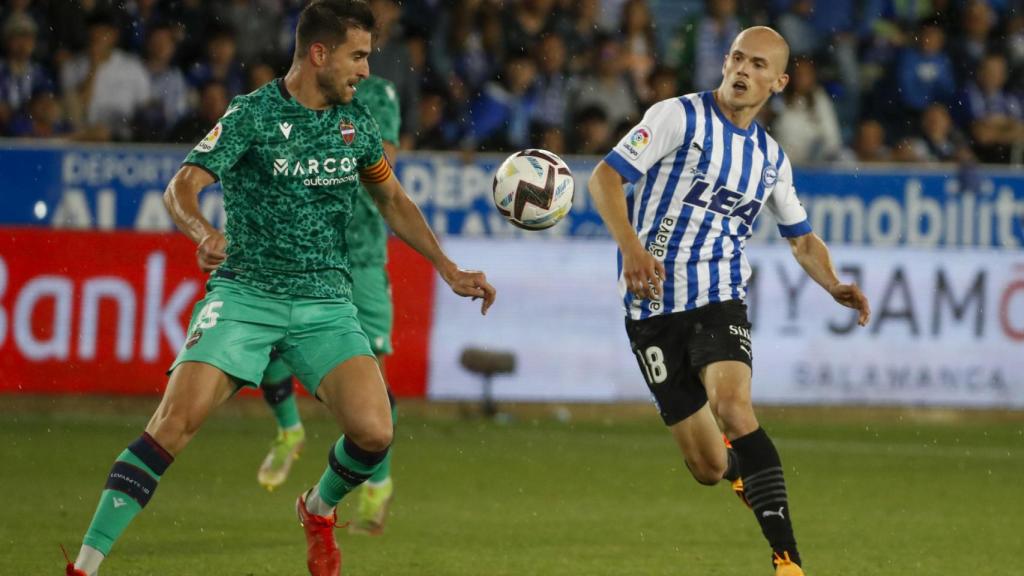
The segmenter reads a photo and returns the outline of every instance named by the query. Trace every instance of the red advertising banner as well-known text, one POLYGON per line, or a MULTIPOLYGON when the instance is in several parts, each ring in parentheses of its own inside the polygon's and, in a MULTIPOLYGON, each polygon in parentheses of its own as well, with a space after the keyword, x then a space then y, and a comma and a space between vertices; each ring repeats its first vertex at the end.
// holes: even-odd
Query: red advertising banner
MULTIPOLYGON (((3 229, 0 233, 0 392, 159 394, 167 381, 164 373, 182 343, 193 304, 202 296, 205 277, 195 264, 195 246, 181 234, 143 234, 131 232, 77 232, 34 229, 3 229)), ((395 353, 387 364, 388 378, 398 396, 424 396, 433 296, 433 272, 430 264, 402 243, 393 242, 390 257, 395 307, 395 353)))

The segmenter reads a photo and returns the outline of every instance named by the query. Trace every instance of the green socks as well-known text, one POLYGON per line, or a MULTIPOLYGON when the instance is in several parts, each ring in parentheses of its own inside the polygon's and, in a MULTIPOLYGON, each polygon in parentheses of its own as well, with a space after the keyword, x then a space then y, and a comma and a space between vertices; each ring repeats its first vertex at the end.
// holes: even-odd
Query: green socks
POLYGON ((273 412, 279 428, 283 430, 291 429, 302 424, 293 390, 291 376, 274 384, 265 383, 260 386, 265 399, 273 412))
POLYGON ((131 521, 149 501, 167 467, 173 462, 173 457, 165 450, 147 433, 143 434, 118 456, 110 472, 96 511, 82 543, 99 551, 105 556, 109 555, 110 549, 131 521))
POLYGON ((333 507, 347 494, 371 477, 385 459, 390 449, 379 452, 370 452, 363 449, 347 438, 343 436, 332 448, 329 454, 329 465, 322 476, 318 486, 319 498, 326 504, 333 507))

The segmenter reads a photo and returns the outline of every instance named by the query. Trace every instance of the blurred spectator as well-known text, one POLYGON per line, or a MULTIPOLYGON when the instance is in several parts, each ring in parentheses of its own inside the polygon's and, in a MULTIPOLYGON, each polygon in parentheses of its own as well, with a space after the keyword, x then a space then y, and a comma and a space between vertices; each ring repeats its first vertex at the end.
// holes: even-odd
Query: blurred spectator
POLYGON ((676 36, 669 51, 669 64, 677 69, 679 76, 679 82, 685 92, 710 90, 716 88, 721 80, 724 60, 730 49, 733 39, 744 28, 736 14, 736 0, 705 0, 706 12, 697 15, 685 22, 676 36))
POLYGON ((602 32, 612 33, 617 31, 620 27, 622 22, 621 17, 624 6, 630 0, 600 0, 599 6, 600 10, 598 11, 599 17, 597 23, 602 32))
POLYGON ((822 43, 812 21, 816 0, 793 0, 787 9, 779 15, 776 21, 777 31, 789 42, 792 56, 814 56, 822 43))
MULTIPOLYGON (((369 0, 380 24, 370 63, 372 72, 395 82, 403 108, 402 147, 453 148, 472 144, 480 136, 481 118, 499 117, 498 127, 481 142, 490 149, 546 143, 576 152, 575 142, 596 142, 602 138, 580 137, 576 117, 588 119, 593 132, 618 133, 654 102, 717 86, 731 40, 747 24, 773 24, 789 41, 794 55, 814 58, 816 70, 791 68, 792 86, 757 119, 783 141, 794 162, 812 162, 851 154, 834 140, 837 121, 841 138, 876 152, 863 155, 893 161, 915 158, 948 159, 967 133, 983 159, 1013 157, 1016 102, 1024 93, 1024 0, 369 0), (537 80, 523 94, 513 94, 505 71, 508 55, 526 50, 533 59, 537 80), (1000 89, 987 93, 975 75, 998 66, 981 64, 986 52, 1002 51, 1009 69, 1000 89), (873 123, 861 117, 862 106, 884 127, 879 141, 873 123), (943 117, 933 103, 950 104, 958 94, 957 106, 943 117), (416 102, 423 91, 430 93, 429 103, 416 102), (943 132, 951 112, 956 124, 943 132)), ((58 70, 63 101, 50 116, 72 120, 72 138, 160 139, 185 121, 179 78, 183 72, 189 88, 187 104, 194 105, 209 82, 225 85, 227 97, 254 89, 279 75, 294 43, 294 24, 306 0, 7 0, 0 3, 0 134, 18 117, 20 130, 43 135, 59 125, 59 120, 28 129, 28 99, 49 89, 45 79, 58 70), (87 38, 95 20, 106 20, 121 36, 123 50, 144 54, 150 96, 141 112, 135 104, 137 68, 110 64, 117 46, 87 38), (115 70, 123 86, 95 80, 107 67, 115 70)), ((52 109, 43 95, 35 107, 52 109)), ((209 130, 205 122, 193 137, 209 130)))
POLYGON ((648 91, 647 79, 657 63, 659 53, 652 16, 646 0, 628 0, 622 5, 621 28, 621 37, 623 49, 623 65, 631 77, 635 93, 641 101, 647 101, 650 97, 648 91))
POLYGON ((224 84, 216 81, 210 81, 201 88, 198 107, 185 117, 174 127, 169 136, 169 141, 193 145, 199 142, 217 123, 226 109, 230 99, 227 88, 224 84))
POLYGON ((151 93, 149 75, 137 57, 117 49, 118 29, 110 14, 98 12, 89 18, 89 42, 85 54, 77 56, 65 63, 61 70, 61 85, 72 123, 81 128, 83 138, 98 140, 116 139, 127 140, 132 136, 132 124, 136 113, 149 101, 151 93))
MULTIPOLYGON (((203 59, 207 56, 210 33, 218 30, 222 26, 211 19, 207 7, 202 0, 177 0, 169 5, 168 10, 171 14, 170 19, 177 24, 178 31, 176 35, 179 42, 178 52, 179 61, 187 65, 182 69, 188 72, 188 65, 203 59)), ((294 26, 289 33, 294 36, 294 26)))
POLYGON ((953 68, 948 56, 942 51, 945 43, 945 31, 933 20, 924 20, 918 28, 918 45, 903 50, 895 68, 896 90, 895 100, 902 110, 890 110, 900 115, 901 122, 897 125, 901 130, 910 127, 909 119, 916 119, 927 105, 936 102, 950 104, 956 91, 953 68))
POLYGON ((276 55, 281 51, 277 43, 279 37, 277 24, 281 17, 281 0, 222 0, 212 4, 214 19, 228 25, 236 32, 237 56, 246 65, 251 65, 267 55, 276 55))
POLYGON ((973 79, 982 59, 989 49, 989 40, 991 32, 995 24, 995 14, 986 0, 969 0, 963 8, 962 27, 961 33, 954 39, 950 48, 950 56, 955 68, 957 81, 962 85, 973 79))
POLYGON ((648 79, 648 93, 649 97, 647 101, 643 103, 642 107, 646 109, 657 102, 681 96, 676 75, 672 69, 667 67, 662 66, 654 69, 648 79))
POLYGON ((892 146, 891 151, 890 162, 909 163, 918 162, 917 150, 914 144, 914 138, 910 136, 904 136, 892 146))
POLYGON ((14 137, 35 138, 57 138, 70 135, 72 128, 64 116, 60 103, 52 91, 44 90, 35 92, 24 111, 14 117, 10 124, 9 135, 14 137))
POLYGON ((1024 95, 1024 7, 1021 12, 1009 18, 1006 27, 1005 43, 1003 48, 1007 57, 1011 80, 1008 85, 1013 92, 1019 95, 1024 95))
POLYGON ((511 53, 507 59, 500 80, 492 81, 485 86, 483 92, 472 102, 470 110, 471 124, 470 142, 465 143, 484 150, 503 150, 525 148, 529 146, 530 122, 537 99, 535 90, 536 68, 532 59, 523 54, 511 53))
POLYGON ((833 160, 839 157, 842 145, 838 120, 831 99, 818 82, 815 62, 805 56, 794 60, 791 66, 791 81, 785 92, 774 100, 776 114, 772 127, 772 135, 783 147, 793 164, 813 163, 833 160))
POLYGON ((6 0, 6 2, 0 2, 0 25, 15 15, 28 16, 36 26, 36 48, 34 54, 37 61, 44 62, 49 61, 52 37, 47 15, 47 2, 33 2, 33 0, 6 0))
POLYGON ((10 120, 31 98, 35 93, 44 90, 53 92, 53 81, 43 67, 32 60, 36 44, 37 25, 26 12, 16 12, 9 15, 0 28, 0 33, 3 39, 4 57, 0 62, 0 133, 3 133, 10 120))
POLYGON ((459 141, 459 133, 457 125, 449 119, 448 114, 446 96, 442 88, 425 87, 421 94, 419 115, 420 119, 420 128, 415 134, 414 147, 418 149, 437 150, 446 150, 453 149, 459 141))
POLYGON ((49 0, 48 20, 54 41, 53 52, 53 65, 58 71, 74 56, 87 48, 90 34, 89 23, 99 17, 103 17, 109 20, 113 26, 120 28, 122 23, 117 4, 112 0, 49 0))
POLYGON ((274 67, 267 63, 258 63, 248 68, 248 77, 246 91, 251 92, 261 87, 279 76, 278 72, 274 67))
POLYGON ((914 151, 914 157, 916 161, 925 162, 966 162, 973 159, 967 139, 955 126, 946 107, 937 103, 928 106, 921 115, 920 134, 911 140, 914 151))
POLYGON ((527 54, 531 52, 531 46, 535 45, 537 38, 555 33, 558 26, 556 22, 561 16, 555 10, 555 0, 521 0, 507 6, 502 18, 505 23, 505 39, 506 51, 527 54))
POLYGON ((567 153, 565 138, 562 128, 554 126, 538 126, 536 132, 532 138, 532 145, 539 148, 561 155, 567 153))
POLYGON ((911 32, 916 28, 917 23, 927 18, 933 17, 935 13, 930 0, 865 0, 861 13, 865 30, 874 36, 890 44, 898 47, 910 44, 912 40, 911 32))
POLYGON ((123 48, 131 52, 142 53, 146 50, 147 40, 150 35, 151 29, 161 24, 165 19, 165 15, 161 12, 159 0, 130 0, 123 3, 125 11, 125 18, 123 48))
POLYGON ((370 6, 376 18, 377 32, 374 37, 374 49, 369 61, 371 73, 394 83, 398 96, 401 112, 401 138, 403 142, 402 149, 410 148, 414 133, 418 127, 419 89, 422 71, 413 69, 412 57, 400 26, 401 9, 395 0, 370 0, 370 6))
POLYGON ((611 125, 616 125, 636 118, 636 98, 623 72, 623 58, 619 41, 611 36, 604 36, 597 43, 592 57, 594 61, 594 72, 586 73, 574 78, 570 84, 568 96, 569 114, 574 116, 586 107, 597 106, 603 109, 611 125))
POLYGON ((857 129, 854 144, 854 152, 857 161, 867 163, 891 161, 891 154, 885 143, 885 129, 879 121, 872 119, 861 121, 857 129))
POLYGON ((614 143, 612 140, 613 134, 607 113, 600 106, 590 106, 582 109, 574 116, 573 123, 575 130, 574 140, 572 146, 574 153, 581 154, 602 155, 608 153, 614 143))
POLYGON ((140 115, 138 131, 146 140, 161 141, 165 135, 188 112, 189 100, 188 85, 180 68, 173 64, 177 45, 173 28, 167 24, 155 24, 150 26, 146 46, 146 56, 145 65, 149 76, 152 98, 140 115))
POLYGON ((228 26, 219 26, 215 28, 208 29, 209 37, 207 41, 205 58, 195 63, 188 72, 187 80, 193 89, 197 89, 211 82, 217 82, 223 84, 230 97, 243 93, 245 86, 245 76, 241 65, 237 57, 237 46, 235 38, 235 30, 228 26))
POLYGON ((546 34, 537 45, 533 55, 539 72, 537 80, 537 103, 534 109, 534 121, 545 126, 563 127, 567 121, 566 114, 567 107, 566 96, 569 82, 566 72, 566 51, 564 42, 561 36, 554 34, 546 34))
POLYGON ((600 0, 579 0, 574 4, 571 22, 566 41, 569 55, 570 55, 569 68, 572 73, 583 73, 590 63, 588 58, 591 53, 598 36, 598 19, 600 15, 600 0))
POLYGON ((1001 53, 990 53, 983 59, 975 81, 970 83, 963 98, 966 125, 973 140, 975 152, 982 162, 1009 162, 1011 147, 1024 145, 1024 126, 1020 99, 1005 90, 1007 78, 1006 58, 1001 53))
POLYGON ((450 10, 442 14, 430 47, 431 68, 438 79, 458 78, 467 85, 475 89, 480 87, 494 76, 504 55, 504 36, 499 12, 491 5, 481 5, 481 0, 456 0, 450 10))

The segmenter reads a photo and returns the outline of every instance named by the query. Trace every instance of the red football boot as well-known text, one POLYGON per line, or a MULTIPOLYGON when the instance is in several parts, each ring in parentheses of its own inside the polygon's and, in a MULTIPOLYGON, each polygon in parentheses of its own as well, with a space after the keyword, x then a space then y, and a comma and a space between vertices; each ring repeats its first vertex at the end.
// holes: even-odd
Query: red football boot
POLYGON ((75 567, 73 562, 71 562, 63 546, 61 545, 61 549, 65 557, 66 563, 66 572, 65 576, 89 576, 85 572, 76 568, 75 567))
POLYGON ((311 514, 306 507, 306 494, 302 493, 297 499, 296 508, 300 524, 304 529, 307 542, 307 566, 311 576, 339 576, 341 572, 341 553, 334 536, 334 529, 336 525, 336 514, 332 512, 331 516, 319 516, 311 514))

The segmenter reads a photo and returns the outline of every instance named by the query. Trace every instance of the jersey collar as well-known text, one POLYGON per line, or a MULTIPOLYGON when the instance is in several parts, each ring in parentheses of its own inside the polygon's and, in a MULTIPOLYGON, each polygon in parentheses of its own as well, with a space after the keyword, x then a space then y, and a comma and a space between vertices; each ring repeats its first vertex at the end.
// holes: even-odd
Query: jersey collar
POLYGON ((756 127, 756 121, 752 122, 747 129, 741 129, 730 121, 721 110, 716 102, 712 91, 707 91, 702 94, 706 106, 709 104, 723 125, 728 131, 743 137, 748 137, 754 134, 756 127))
POLYGON ((291 100, 292 96, 288 90, 285 82, 284 78, 277 78, 276 82, 279 92, 281 96, 284 100, 291 100))

